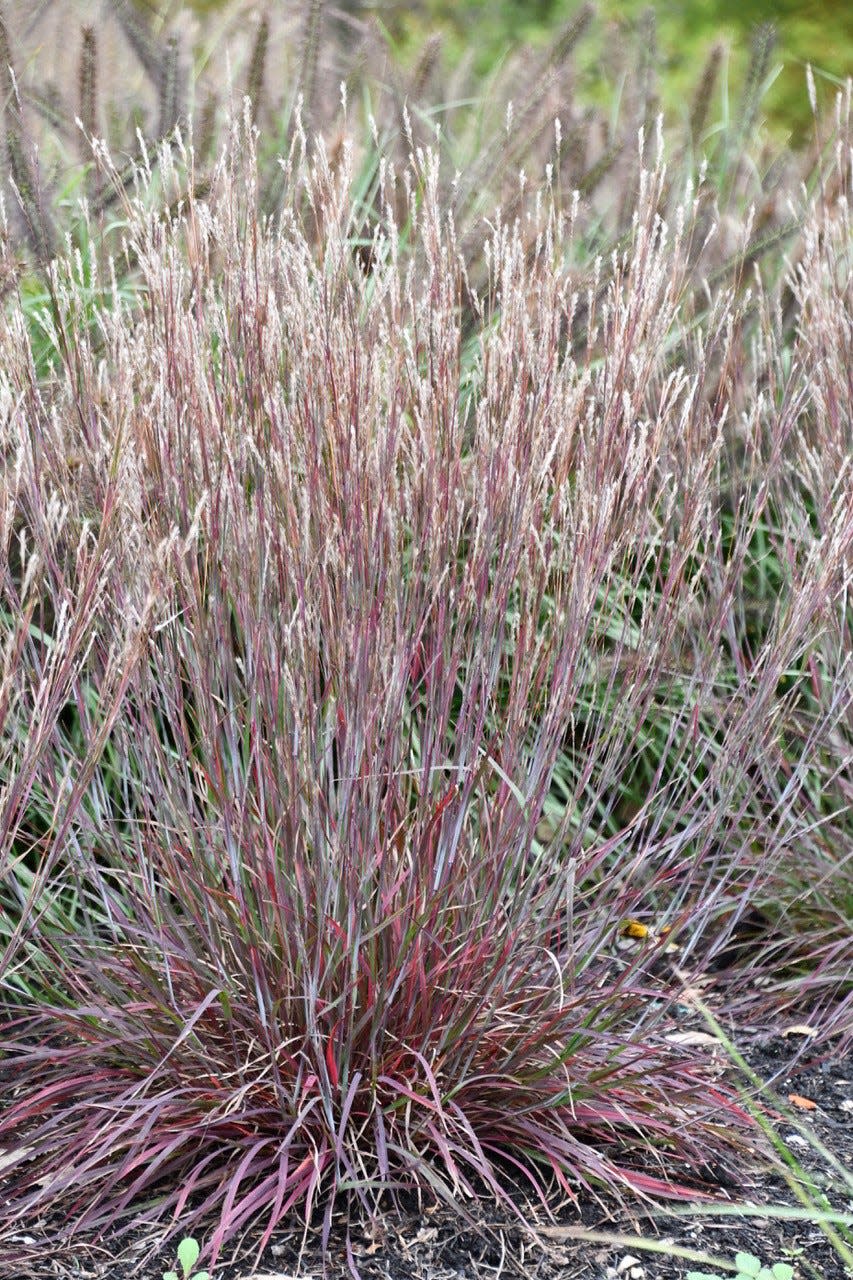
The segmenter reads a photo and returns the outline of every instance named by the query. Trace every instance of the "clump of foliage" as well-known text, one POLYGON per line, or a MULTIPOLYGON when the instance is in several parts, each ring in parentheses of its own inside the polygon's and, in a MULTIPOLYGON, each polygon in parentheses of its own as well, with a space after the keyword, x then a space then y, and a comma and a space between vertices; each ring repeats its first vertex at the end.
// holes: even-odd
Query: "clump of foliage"
MULTIPOLYGON (((794 1274, 794 1268, 786 1263, 778 1262, 770 1266, 764 1266, 759 1258, 754 1255, 739 1251, 734 1260, 737 1270, 736 1280, 793 1280, 794 1274)), ((714 1275, 705 1272, 689 1271, 687 1275, 687 1280, 722 1280, 719 1274, 714 1275)))
POLYGON ((258 1218, 264 1244, 280 1221, 321 1210, 326 1238, 342 1195, 369 1213, 414 1188, 460 1203, 518 1180, 533 1193, 693 1196, 742 1148, 749 1118, 689 1048, 667 1039, 681 986, 715 963, 729 1003, 758 1012, 808 998, 824 1033, 849 1034, 851 593, 853 561, 849 94, 815 159, 813 187, 767 198, 763 233, 742 206, 748 167, 732 146, 694 178, 681 141, 673 169, 638 94, 629 136, 599 157, 600 174, 573 194, 564 126, 545 135, 526 118, 520 133, 542 176, 508 179, 497 142, 468 173, 449 173, 401 106, 399 140, 353 133, 346 115, 324 139, 290 117, 283 161, 271 171, 257 149, 264 46, 255 49, 246 111, 205 171, 179 130, 122 174, 96 143, 97 178, 119 214, 111 239, 83 216, 68 254, 45 265, 38 308, 13 285, 0 329, 0 617, 0 1134, 3 1226, 59 1210, 72 1231, 212 1225, 205 1262, 258 1218), (798 230, 787 265, 763 251, 798 230), (625 186, 617 208, 598 183, 625 186), (484 190, 504 196, 484 219, 484 190))

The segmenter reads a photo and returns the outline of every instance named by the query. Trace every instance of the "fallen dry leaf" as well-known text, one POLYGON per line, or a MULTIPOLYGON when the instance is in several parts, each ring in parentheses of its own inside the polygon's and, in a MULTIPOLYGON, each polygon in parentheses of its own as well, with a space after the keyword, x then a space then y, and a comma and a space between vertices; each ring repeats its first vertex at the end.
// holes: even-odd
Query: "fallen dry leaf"
POLYGON ((279 1272, 275 1273, 253 1273, 245 1278, 245 1280, 311 1280, 311 1277, 303 1276, 299 1277, 292 1273, 284 1273, 279 1272))
POLYGON ((0 1153, 0 1173, 6 1167, 19 1162, 22 1156, 26 1157, 27 1153, 34 1148, 29 1147, 14 1149, 8 1152, 0 1153))
POLYGON ((809 1111, 817 1109, 817 1103, 810 1099, 791 1092, 788 1096, 788 1101, 793 1105, 799 1109, 809 1111))
POLYGON ((686 1047, 709 1045, 718 1046, 720 1042, 716 1037, 708 1033, 700 1031, 671 1032, 665 1036, 666 1041, 674 1045, 686 1047))

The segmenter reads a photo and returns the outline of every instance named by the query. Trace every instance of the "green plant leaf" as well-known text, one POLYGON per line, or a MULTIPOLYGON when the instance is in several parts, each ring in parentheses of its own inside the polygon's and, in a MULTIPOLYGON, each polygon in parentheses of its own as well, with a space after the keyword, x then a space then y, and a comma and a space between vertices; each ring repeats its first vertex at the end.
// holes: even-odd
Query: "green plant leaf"
POLYGON ((724 1280, 718 1273, 716 1274, 694 1271, 687 1272, 686 1280, 724 1280))
POLYGON ((760 1259, 754 1255, 747 1253, 737 1252, 734 1260, 739 1272, 748 1277, 759 1277, 762 1267, 760 1259))
POLYGON ((200 1248, 196 1240, 191 1237, 184 1237, 178 1246, 177 1253, 179 1262, 183 1270, 184 1278, 189 1276, 198 1259, 200 1252, 200 1248))
POLYGON ((162 1280, 178 1280, 177 1274, 174 1270, 170 1270, 162 1273, 162 1280))
POLYGON ((782 1262, 775 1263, 771 1270, 771 1275, 774 1280, 793 1280, 794 1272, 793 1267, 786 1263, 782 1262))

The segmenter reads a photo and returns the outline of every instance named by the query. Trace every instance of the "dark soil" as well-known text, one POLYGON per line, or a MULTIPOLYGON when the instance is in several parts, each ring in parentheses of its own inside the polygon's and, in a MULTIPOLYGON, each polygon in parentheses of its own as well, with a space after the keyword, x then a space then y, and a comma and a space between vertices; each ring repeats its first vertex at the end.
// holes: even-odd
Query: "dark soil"
MULTIPOLYGON (((798 1280, 843 1280, 850 1275, 816 1222, 772 1216, 769 1207, 800 1204, 774 1161, 766 1156, 738 1189, 720 1187, 710 1211, 692 1206, 682 1211, 608 1208, 592 1203, 555 1213, 556 1224, 518 1198, 524 1221, 540 1232, 536 1241, 517 1219, 487 1204, 478 1209, 473 1227, 445 1208, 412 1204, 410 1213, 394 1215, 369 1229, 350 1229, 351 1253, 348 1263, 345 1222, 335 1226, 325 1259, 319 1249, 319 1228, 306 1236, 281 1232, 257 1265, 250 1235, 242 1244, 239 1262, 214 1267, 210 1280, 293 1280, 297 1276, 316 1280, 358 1274, 365 1280, 502 1280, 684 1280, 690 1270, 715 1272, 711 1257, 732 1259, 737 1251, 751 1252, 767 1264, 789 1262, 798 1280), (754 1214, 726 1216, 725 1205, 754 1205, 754 1214)), ((853 1055, 822 1058, 804 1047, 802 1037, 756 1038, 744 1053, 751 1066, 772 1088, 788 1114, 796 1113, 797 1125, 775 1112, 765 1094, 764 1108, 799 1165, 836 1212, 853 1216, 853 1055), (848 1173, 848 1180, 800 1131, 813 1135, 848 1173), (800 1099, 799 1106, 786 1100, 791 1093, 800 1099), (817 1104, 806 1110, 801 1100, 817 1104)), ((32 1280, 161 1280, 163 1270, 176 1265, 173 1253, 140 1266, 146 1241, 115 1256, 108 1247, 78 1244, 50 1254, 34 1235, 22 1236, 12 1245, 18 1256, 0 1258, 0 1277, 32 1280)))

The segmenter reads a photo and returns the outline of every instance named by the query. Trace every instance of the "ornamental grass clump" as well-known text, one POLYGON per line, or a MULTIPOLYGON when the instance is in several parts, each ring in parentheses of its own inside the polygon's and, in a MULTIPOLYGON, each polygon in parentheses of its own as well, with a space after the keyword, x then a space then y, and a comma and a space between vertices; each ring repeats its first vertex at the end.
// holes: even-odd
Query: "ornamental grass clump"
MULTIPOLYGON (((335 157, 297 131, 284 167, 282 217, 262 220, 249 112, 199 197, 183 144, 159 152, 159 197, 143 160, 133 198, 122 185, 125 252, 99 279, 96 255, 56 262, 39 324, 53 356, 37 365, 23 307, 14 297, 0 328, 2 663, 0 670, 0 1221, 7 1232, 41 1218, 71 1234, 155 1227, 206 1239, 205 1264, 255 1222, 263 1248, 277 1225, 320 1213, 325 1241, 343 1198, 370 1215, 414 1189, 459 1205, 519 1186, 546 1205, 592 1194, 694 1197, 753 1143, 747 1116, 694 1050, 667 1040, 682 979, 731 947, 748 905, 777 915, 773 974, 784 984, 801 960, 801 938, 786 937, 782 886, 815 882, 839 925, 846 907, 832 895, 847 857, 853 493, 850 481, 849 156, 839 122, 833 200, 801 195, 805 254, 790 283, 794 321, 760 283, 702 290, 698 193, 688 185, 673 202, 662 149, 639 140, 639 180, 629 239, 608 263, 586 261, 578 283, 583 208, 521 178, 518 219, 493 218, 478 250, 483 284, 472 284, 433 152, 380 166, 370 254, 353 251, 364 211, 353 198, 354 149, 346 139, 335 157), (624 949, 618 937, 627 918, 652 925, 645 943, 624 949), (779 571, 754 605, 764 558, 779 571)), ((814 989, 829 1026, 842 1026, 844 965, 830 935, 814 989)), ((724 970, 734 999, 756 989, 755 958, 724 970)))

